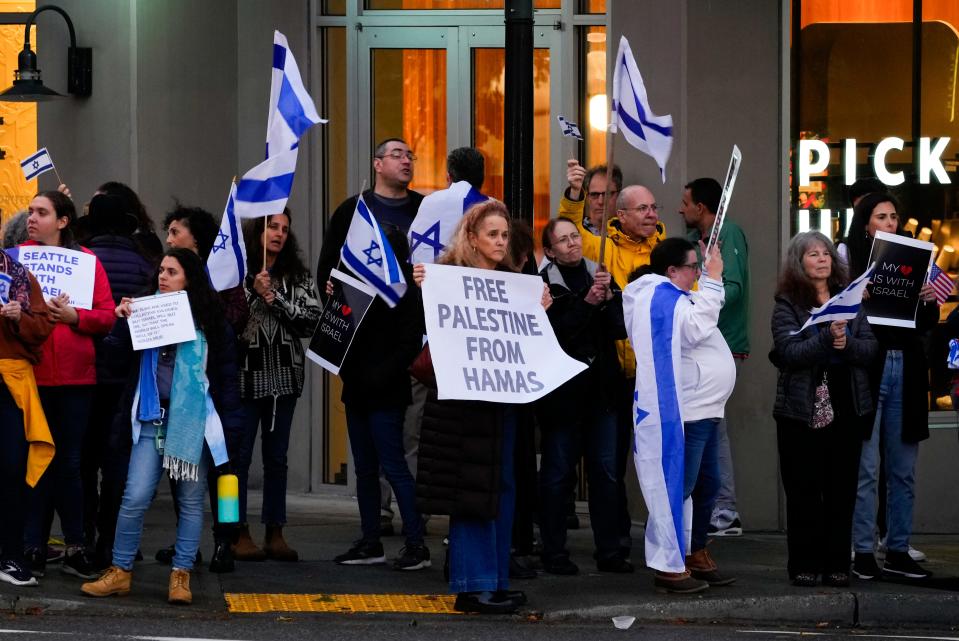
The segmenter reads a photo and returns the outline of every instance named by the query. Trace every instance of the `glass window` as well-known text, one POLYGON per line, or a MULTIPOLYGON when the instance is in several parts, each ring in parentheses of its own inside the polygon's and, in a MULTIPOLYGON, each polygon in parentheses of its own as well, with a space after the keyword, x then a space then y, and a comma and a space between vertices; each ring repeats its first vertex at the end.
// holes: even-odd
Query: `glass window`
POLYGON ((581 53, 580 84, 586 90, 581 94, 585 96, 584 102, 580 107, 580 123, 586 125, 580 129, 584 133, 585 153, 584 166, 589 167, 606 162, 606 129, 608 122, 608 101, 606 93, 607 56, 606 37, 606 28, 602 26, 580 27, 580 49, 581 53))
MULTIPOLYGON (((505 0, 366 0, 366 8, 372 10, 436 10, 505 9, 505 0)), ((534 9, 561 9, 561 0, 534 0, 534 9)))
POLYGON ((328 15, 341 16, 346 15, 346 0, 323 0, 323 14, 328 15))
POLYGON ((606 14, 606 0, 581 0, 579 10, 580 13, 593 14, 606 14))

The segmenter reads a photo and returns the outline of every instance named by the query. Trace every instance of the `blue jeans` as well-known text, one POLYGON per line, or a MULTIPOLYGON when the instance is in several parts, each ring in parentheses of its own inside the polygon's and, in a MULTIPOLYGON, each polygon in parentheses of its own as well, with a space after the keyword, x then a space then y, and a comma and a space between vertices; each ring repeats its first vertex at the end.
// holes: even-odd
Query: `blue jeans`
POLYGON ((241 523, 247 523, 247 484, 258 428, 262 425, 261 436, 262 458, 264 470, 263 479, 263 503, 260 522, 270 525, 282 525, 286 524, 287 455, 292 421, 297 398, 294 394, 276 397, 275 410, 273 396, 260 399, 243 399, 245 421, 243 438, 234 464, 239 484, 239 519, 241 523))
POLYGON ((502 451, 500 496, 496 520, 482 520, 451 517, 449 524, 449 583, 451 592, 495 591, 509 589, 509 568, 515 500, 515 491, 513 461, 516 426, 515 411, 507 408, 504 418, 502 451))
POLYGON ((18 560, 23 559, 24 523, 26 504, 27 486, 24 480, 26 474, 28 447, 24 434, 23 414, 16 404, 6 385, 0 379, 0 516, 0 558, 18 560))
MULTIPOLYGON (((139 441, 132 447, 124 492, 117 521, 113 552, 113 564, 127 571, 131 570, 140 542, 145 514, 152 502, 162 473, 162 456, 156 446, 156 426, 151 423, 142 423, 139 441)), ((203 521, 203 507, 207 486, 208 454, 204 446, 197 482, 181 480, 174 484, 179 507, 174 554, 172 568, 189 570, 193 567, 200 541, 203 521)))
POLYGON ((363 410, 347 404, 346 409, 347 425, 351 449, 353 455, 357 486, 357 495, 363 540, 378 541, 380 528, 379 519, 381 499, 379 480, 379 474, 381 469, 392 488, 403 522, 403 533, 406 538, 406 544, 423 544, 423 528, 422 515, 416 510, 415 482, 404 456, 403 437, 404 409, 363 410))
POLYGON ((684 499, 693 496, 693 514, 690 553, 706 548, 708 527, 721 484, 718 454, 720 418, 684 422, 685 443, 684 470, 684 499))
POLYGON ((596 407, 579 420, 555 421, 541 426, 540 513, 540 531, 543 543, 543 557, 547 559, 568 555, 566 548, 567 532, 566 521, 568 503, 576 481, 575 470, 579 457, 584 456, 588 483, 588 499, 590 518, 596 550, 595 558, 599 560, 610 559, 619 555, 619 527, 617 495, 617 416, 615 412, 596 407))
POLYGON ((860 461, 857 497, 853 525, 853 539, 856 552, 874 552, 876 540, 877 490, 880 460, 879 451, 883 447, 887 492, 886 518, 887 522, 887 550, 908 552, 913 520, 915 477, 915 466, 918 454, 918 443, 907 443, 902 440, 903 357, 901 351, 889 350, 885 361, 880 387, 876 418, 870 439, 864 441, 860 461))
POLYGON ((94 386, 88 385, 38 387, 41 402, 56 448, 56 452, 49 468, 35 488, 28 491, 28 507, 25 528, 25 543, 28 548, 45 548, 49 537, 54 507, 59 515, 65 541, 69 545, 83 545, 85 541, 83 526, 83 510, 84 498, 81 465, 84 438, 90 415, 94 386))

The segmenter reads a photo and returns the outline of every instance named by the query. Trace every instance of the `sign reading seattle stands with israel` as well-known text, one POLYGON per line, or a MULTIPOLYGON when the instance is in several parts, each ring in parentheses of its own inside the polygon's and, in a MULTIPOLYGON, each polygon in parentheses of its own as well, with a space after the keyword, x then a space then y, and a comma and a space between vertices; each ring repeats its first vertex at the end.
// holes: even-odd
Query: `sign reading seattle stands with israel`
POLYGON ((543 280, 535 276, 427 263, 423 295, 428 340, 437 381, 439 399, 477 400, 508 403, 529 403, 552 391, 586 368, 585 364, 570 357, 559 346, 542 304, 543 280))
POLYGON ((69 305, 79 309, 92 309, 95 275, 96 257, 92 254, 60 247, 39 245, 25 245, 6 250, 9 255, 19 262, 36 277, 46 301, 63 293, 69 294, 69 305))

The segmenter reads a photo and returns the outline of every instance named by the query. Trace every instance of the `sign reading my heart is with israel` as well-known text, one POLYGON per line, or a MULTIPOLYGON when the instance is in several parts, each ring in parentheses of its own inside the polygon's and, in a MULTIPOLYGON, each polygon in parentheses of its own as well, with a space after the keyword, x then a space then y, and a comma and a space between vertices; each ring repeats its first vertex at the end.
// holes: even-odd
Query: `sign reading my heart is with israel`
POLYGON ((870 323, 903 327, 914 327, 919 300, 919 293, 925 281, 934 249, 932 243, 898 235, 876 231, 868 264, 875 263, 875 270, 871 278, 872 285, 869 297, 864 301, 863 306, 870 323))

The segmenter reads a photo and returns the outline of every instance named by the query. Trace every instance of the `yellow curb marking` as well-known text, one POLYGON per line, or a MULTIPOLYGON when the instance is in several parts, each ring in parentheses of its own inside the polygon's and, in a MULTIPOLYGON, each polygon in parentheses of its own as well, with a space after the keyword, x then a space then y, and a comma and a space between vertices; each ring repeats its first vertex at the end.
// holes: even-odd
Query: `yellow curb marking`
POLYGON ((246 593, 225 593, 229 613, 294 612, 331 612, 350 613, 373 612, 403 612, 429 614, 460 614, 453 609, 455 595, 368 594, 268 594, 246 593))

